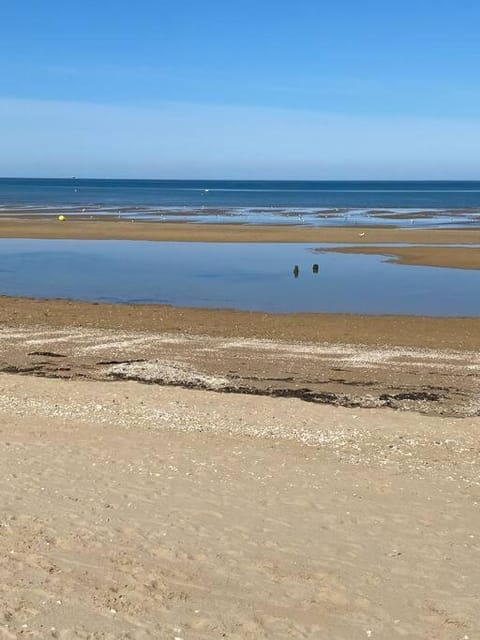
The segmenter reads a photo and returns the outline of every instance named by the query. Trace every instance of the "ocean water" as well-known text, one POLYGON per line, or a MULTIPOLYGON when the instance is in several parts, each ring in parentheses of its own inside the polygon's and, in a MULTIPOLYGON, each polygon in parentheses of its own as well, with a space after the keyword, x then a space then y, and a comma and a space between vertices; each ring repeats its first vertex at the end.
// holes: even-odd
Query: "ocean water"
POLYGON ((226 222, 327 225, 376 224, 431 226, 480 226, 480 181, 361 181, 309 181, 155 180, 108 180, 72 179, 22 179, 0 178, 0 216, 15 210, 19 215, 54 214, 61 210, 72 215, 113 215, 130 219, 179 220, 202 222, 226 222))
POLYGON ((320 251, 333 245, 309 244, 232 244, 67 240, 0 239, 0 294, 41 298, 63 298, 104 302, 140 304, 155 303, 189 307, 225 308, 274 312, 338 312, 372 314, 407 314, 433 316, 480 316, 479 271, 389 264, 382 256, 326 253, 320 251), (318 264, 318 272, 312 267, 318 264))

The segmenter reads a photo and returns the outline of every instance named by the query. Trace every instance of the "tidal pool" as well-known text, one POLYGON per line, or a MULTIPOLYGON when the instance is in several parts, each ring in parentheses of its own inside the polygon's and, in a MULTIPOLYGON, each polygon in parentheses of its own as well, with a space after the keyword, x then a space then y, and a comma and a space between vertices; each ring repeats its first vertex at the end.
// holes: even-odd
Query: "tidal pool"
POLYGON ((61 298, 101 302, 140 304, 154 303, 188 307, 224 308, 278 313, 301 312, 358 313, 365 314, 407 314, 433 316, 480 316, 480 271, 391 264, 383 256, 325 253, 317 251, 335 245, 309 244, 182 243, 133 241, 0 239, 0 295, 42 298, 61 298))

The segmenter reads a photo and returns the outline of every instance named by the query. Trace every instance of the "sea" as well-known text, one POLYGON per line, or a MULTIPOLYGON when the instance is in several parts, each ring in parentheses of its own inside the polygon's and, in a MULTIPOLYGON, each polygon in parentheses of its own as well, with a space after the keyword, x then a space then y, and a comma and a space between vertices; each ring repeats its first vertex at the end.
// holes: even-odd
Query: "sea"
POLYGON ((412 224, 422 227, 463 227, 480 226, 480 181, 305 181, 177 180, 86 179, 73 177, 62 179, 0 178, 0 215, 57 215, 60 211, 71 215, 112 216, 129 219, 143 219, 161 222, 168 220, 208 223, 283 224, 331 225, 348 226, 353 224, 406 226, 412 224))

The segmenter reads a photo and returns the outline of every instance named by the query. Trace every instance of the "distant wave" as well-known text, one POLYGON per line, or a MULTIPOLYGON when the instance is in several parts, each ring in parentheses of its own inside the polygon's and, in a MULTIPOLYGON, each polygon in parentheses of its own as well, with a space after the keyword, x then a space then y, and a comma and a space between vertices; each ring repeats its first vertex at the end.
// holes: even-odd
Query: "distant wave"
POLYGON ((418 189, 324 189, 290 189, 286 188, 270 189, 238 188, 215 188, 171 187, 162 187, 161 191, 180 191, 204 193, 226 192, 237 193, 294 193, 434 193, 438 194, 449 193, 480 193, 480 189, 440 189, 436 190, 418 189))

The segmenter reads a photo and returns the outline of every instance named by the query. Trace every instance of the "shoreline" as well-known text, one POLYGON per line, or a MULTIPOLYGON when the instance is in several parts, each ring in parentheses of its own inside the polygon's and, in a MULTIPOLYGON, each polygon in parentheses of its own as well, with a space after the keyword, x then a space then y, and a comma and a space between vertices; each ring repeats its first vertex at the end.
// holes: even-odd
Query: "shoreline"
POLYGON ((267 396, 273 398, 290 398, 309 403, 356 408, 389 408, 431 415, 464 417, 480 415, 478 388, 480 320, 383 317, 290 315, 278 317, 266 314, 157 307, 133 307, 52 301, 0 300, 0 372, 66 380, 110 382, 129 380, 165 388, 179 387, 213 391, 224 396, 267 396))
POLYGON ((235 395, 289 398, 316 404, 355 408, 388 408, 427 415, 466 417, 480 415, 477 374, 480 369, 480 318, 430 318, 418 316, 370 316, 330 314, 295 314, 275 315, 256 312, 179 308, 154 305, 132 305, 10 298, 0 299, 0 372, 48 378, 100 381, 131 380, 163 388, 182 387, 187 389, 210 390, 227 397, 235 395))
POLYGON ((410 229, 390 227, 356 227, 261 226, 234 224, 171 223, 108 220, 67 220, 63 222, 50 219, 0 219, 0 239, 133 241, 200 243, 297 243, 351 244, 356 246, 325 249, 332 252, 385 255, 394 257, 388 261, 397 264, 464 269, 480 269, 480 249, 476 245, 480 245, 480 229, 410 229), (408 244, 408 247, 388 247, 392 244, 408 244), (383 245, 376 247, 367 246, 372 244, 383 245))

